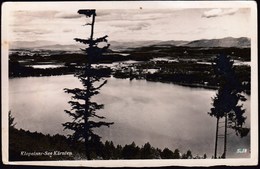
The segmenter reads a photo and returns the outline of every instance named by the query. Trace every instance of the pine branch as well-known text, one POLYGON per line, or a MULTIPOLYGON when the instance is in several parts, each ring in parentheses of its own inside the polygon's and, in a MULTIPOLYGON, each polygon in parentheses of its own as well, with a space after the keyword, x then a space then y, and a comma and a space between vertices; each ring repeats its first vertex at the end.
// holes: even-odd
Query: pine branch
POLYGON ((64 112, 70 115, 68 116, 72 116, 74 120, 78 119, 80 116, 67 110, 63 110, 66 111, 64 112))
POLYGON ((98 128, 102 126, 104 126, 111 127, 109 126, 115 123, 113 122, 105 122, 101 121, 97 122, 93 121, 89 121, 89 124, 90 128, 98 128))
POLYGON ((95 102, 89 102, 89 106, 94 109, 98 109, 97 110, 105 108, 104 107, 104 105, 102 104, 98 104, 95 102))
POLYGON ((107 42, 107 39, 105 39, 109 36, 105 35, 105 36, 98 38, 95 40, 94 39, 95 43, 106 42, 107 42))
POLYGON ((92 83, 98 82, 102 79, 104 79, 102 77, 98 76, 92 76, 91 80, 89 81, 92 83))
POLYGON ((71 104, 73 110, 74 109, 84 109, 85 105, 83 104, 78 103, 80 102, 74 101, 70 101, 67 103, 71 104))
POLYGON ((92 132, 89 134, 92 140, 100 140, 102 138, 100 136, 92 132))
POLYGON ((108 44, 102 48, 102 52, 106 52, 107 50, 110 46, 110 44, 108 44))
POLYGON ((91 90, 88 92, 86 91, 88 90, 76 88, 74 89, 66 89, 68 88, 65 89, 64 88, 65 92, 74 94, 75 95, 71 97, 74 99, 78 99, 85 100, 86 98, 90 98, 91 97, 94 95, 100 94, 99 93, 99 91, 91 90))
POLYGON ((79 14, 83 14, 87 17, 91 17, 92 15, 95 16, 96 16, 96 14, 95 9, 85 10, 87 9, 83 9, 78 11, 79 14))
POLYGON ((79 130, 75 131, 71 136, 70 139, 73 141, 82 141, 84 138, 84 134, 82 133, 85 133, 81 130, 79 130))
POLYGON ((62 125, 64 126, 64 130, 69 129, 70 130, 77 131, 81 131, 83 129, 84 123, 69 122, 64 123, 62 125))
MULTIPOLYGON (((80 50, 87 53, 87 48, 84 49, 80 48, 80 50)), ((86 58, 88 56, 87 54, 86 58)))
POLYGON ((236 131, 236 135, 239 135, 241 138, 247 136, 249 133, 250 129, 246 127, 236 126, 231 126, 230 128, 234 129, 236 131))
POLYGON ((89 23, 87 23, 82 26, 84 26, 93 25, 89 23))
POLYGON ((104 81, 104 82, 97 87, 95 88, 92 89, 94 90, 98 90, 107 83, 107 80, 104 81))
POLYGON ((76 88, 72 89, 64 88, 66 89, 64 89, 66 93, 79 94, 83 94, 87 91, 84 89, 76 88))
POLYGON ((86 39, 74 38, 75 41, 78 42, 85 44, 94 44, 94 41, 90 39, 86 39))
MULTIPOLYGON (((96 40, 88 39, 74 38, 75 41, 78 42, 85 44, 88 44, 91 45, 89 44, 96 45, 101 42, 106 42, 107 44, 107 39, 105 38, 109 37, 107 35, 105 36, 100 38, 94 39, 96 40)), ((87 48, 85 51, 89 53, 89 50, 93 50, 93 48, 89 49, 91 48, 87 48)))
POLYGON ((105 119, 105 117, 104 116, 100 116, 93 113, 91 115, 92 117, 96 117, 100 119, 105 119))
POLYGON ((84 71, 84 69, 81 73, 77 73, 77 77, 79 77, 81 79, 85 79, 86 77, 97 78, 101 78, 105 75, 102 74, 102 70, 99 70, 97 69, 92 68, 87 70, 84 71))

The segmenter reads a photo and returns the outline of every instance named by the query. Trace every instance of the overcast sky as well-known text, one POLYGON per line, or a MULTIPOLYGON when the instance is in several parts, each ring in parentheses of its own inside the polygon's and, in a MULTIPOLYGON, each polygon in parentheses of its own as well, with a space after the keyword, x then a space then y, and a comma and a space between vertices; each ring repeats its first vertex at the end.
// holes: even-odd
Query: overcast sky
MULTIPOLYGON (((207 39, 229 37, 250 37, 250 8, 174 8, 170 7, 161 9, 142 6, 131 7, 127 7, 115 9, 97 9, 94 37, 109 35, 108 41, 126 41, 159 40, 188 40, 207 39)), ((88 38, 90 31, 90 26, 81 26, 90 21, 90 19, 78 14, 77 11, 81 6, 75 6, 70 9, 70 5, 61 4, 61 6, 53 5, 46 9, 40 5, 26 8, 23 6, 20 10, 19 6, 8 11, 9 12, 8 23, 9 27, 8 38, 12 41, 26 41, 43 40, 54 41, 60 44, 75 44, 73 38, 77 37, 82 38, 88 38)))

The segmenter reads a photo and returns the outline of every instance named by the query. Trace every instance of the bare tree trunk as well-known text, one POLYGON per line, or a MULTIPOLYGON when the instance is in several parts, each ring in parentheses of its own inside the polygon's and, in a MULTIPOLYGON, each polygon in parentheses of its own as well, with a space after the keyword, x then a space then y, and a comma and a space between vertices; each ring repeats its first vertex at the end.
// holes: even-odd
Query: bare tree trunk
POLYGON ((219 117, 217 117, 216 130, 215 144, 214 158, 216 159, 217 157, 217 150, 218 140, 218 136, 219 122, 219 117))
POLYGON ((90 40, 93 40, 94 30, 95 16, 95 14, 93 14, 92 22, 91 27, 91 33, 90 40))
POLYGON ((227 112, 225 115, 225 125, 224 138, 224 150, 222 158, 226 158, 226 154, 227 146, 226 147, 227 143, 227 112))

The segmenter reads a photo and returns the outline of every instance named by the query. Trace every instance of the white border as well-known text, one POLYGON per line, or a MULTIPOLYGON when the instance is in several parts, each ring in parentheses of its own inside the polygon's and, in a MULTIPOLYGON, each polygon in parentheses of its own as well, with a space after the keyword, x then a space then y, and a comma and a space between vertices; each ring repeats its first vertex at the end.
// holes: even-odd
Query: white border
POLYGON ((253 1, 206 1, 182 1, 184 2, 176 1, 122 1, 84 2, 80 2, 6 2, 2 4, 2 19, 1 23, 2 27, 1 51, 2 83, 2 137, 2 158, 4 164, 21 165, 59 166, 77 166, 100 167, 143 167, 166 166, 205 166, 226 165, 231 166, 258 165, 258 75, 257 30, 257 4, 253 1), (76 11, 81 8, 108 9, 136 9, 143 7, 153 9, 180 8, 250 8, 251 10, 251 79, 251 128, 250 126, 251 134, 251 158, 243 159, 207 159, 173 160, 110 160, 78 161, 37 161, 15 162, 9 162, 8 159, 8 94, 8 47, 9 43, 8 39, 8 11, 18 9, 34 9, 34 6, 38 6, 40 4, 44 10, 53 9, 53 5, 58 5, 60 9, 69 10, 74 10, 76 11))

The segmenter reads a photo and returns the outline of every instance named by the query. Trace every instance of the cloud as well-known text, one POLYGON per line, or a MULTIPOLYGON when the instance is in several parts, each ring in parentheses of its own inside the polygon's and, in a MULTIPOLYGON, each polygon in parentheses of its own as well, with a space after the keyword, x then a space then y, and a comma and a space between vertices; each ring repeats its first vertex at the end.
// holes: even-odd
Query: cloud
POLYGON ((17 10, 19 11, 15 11, 12 13, 13 21, 14 22, 10 23, 11 26, 15 26, 28 25, 32 23, 32 22, 39 21, 46 22, 42 20, 49 20, 53 18, 58 11, 37 11, 21 10, 17 10))
POLYGON ((57 12, 58 14, 58 11, 32 11, 18 10, 20 11, 16 11, 13 13, 14 17, 19 18, 23 17, 30 18, 49 18, 53 17, 57 12))
POLYGON ((17 33, 30 34, 42 35, 45 34, 52 33, 52 32, 51 30, 39 29, 22 28, 17 28, 13 29, 13 32, 17 33))
POLYGON ((122 28, 133 31, 140 30, 144 29, 150 26, 150 23, 144 22, 135 23, 133 22, 124 22, 120 23, 115 23, 111 25, 112 27, 121 28, 122 28))
POLYGON ((117 22, 119 23, 114 23, 110 25, 110 26, 118 28, 123 28, 133 25, 133 23, 129 23, 128 21, 127 23, 121 22, 117 22))
POLYGON ((177 12, 181 10, 152 10, 148 9, 144 10, 138 10, 134 9, 128 10, 116 9, 118 10, 102 10, 97 12, 97 16, 96 20, 99 22, 110 21, 146 21, 157 20, 165 18, 171 16, 169 17, 173 17, 176 13, 177 12))
POLYGON ((129 27, 128 29, 133 31, 140 30, 141 30, 150 26, 150 24, 148 23, 140 23, 136 25, 134 25, 129 27))
POLYGON ((54 14, 58 12, 56 11, 39 11, 23 10, 16 10, 18 11, 14 11, 14 15, 17 16, 31 16, 36 17, 45 16, 49 16, 54 14))
POLYGON ((64 29, 63 32, 67 33, 68 32, 72 32, 74 30, 72 29, 64 29))
POLYGON ((218 9, 213 9, 206 11, 202 14, 202 17, 209 18, 223 16, 228 15, 232 15, 234 14, 239 10, 234 8, 228 9, 224 9, 216 8, 218 9))
POLYGON ((55 15, 56 18, 69 19, 75 19, 83 17, 83 15, 80 15, 76 13, 75 14, 73 13, 74 14, 70 13, 65 13, 61 12, 56 14, 55 15))
POLYGON ((108 10, 103 10, 99 11, 96 11, 96 15, 99 16, 104 16, 111 15, 112 12, 108 10))

